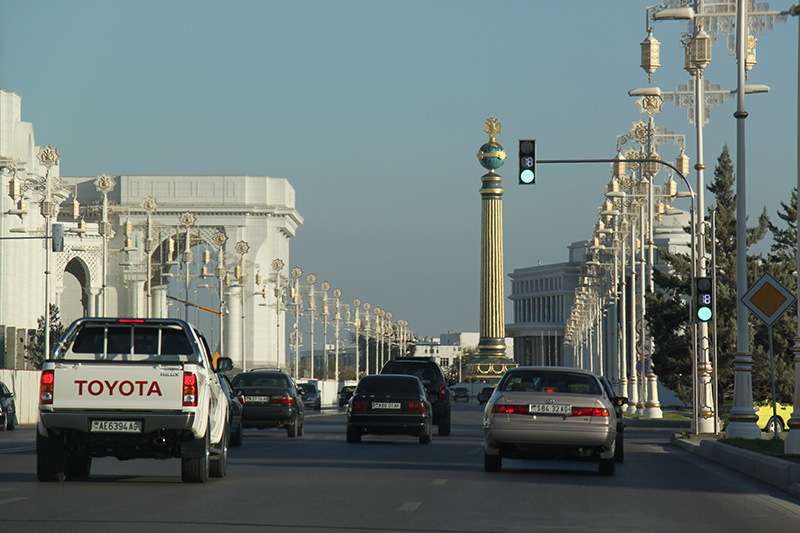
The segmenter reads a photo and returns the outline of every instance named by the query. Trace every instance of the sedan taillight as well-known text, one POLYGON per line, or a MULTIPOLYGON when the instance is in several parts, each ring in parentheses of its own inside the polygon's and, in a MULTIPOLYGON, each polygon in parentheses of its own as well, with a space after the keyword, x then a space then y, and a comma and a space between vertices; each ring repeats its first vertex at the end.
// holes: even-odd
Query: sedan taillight
POLYGON ((439 394, 438 398, 441 400, 445 399, 446 387, 446 385, 445 384, 441 384, 439 387, 439 394))
POLYGON ((294 398, 289 395, 274 395, 270 397, 270 404, 294 404, 294 398))
POLYGON ((610 416, 609 411, 604 408, 589 408, 573 407, 572 410, 571 416, 579 416, 586 417, 584 416, 597 417, 606 417, 610 416))
POLYGON ((529 409, 528 405, 508 404, 495 404, 492 408, 492 413, 511 414, 529 414, 529 409))
POLYGON ((351 411, 354 412, 363 412, 367 411, 368 403, 367 401, 354 401, 352 402, 351 411))
POLYGON ((425 411, 425 406, 423 402, 419 401, 412 401, 408 403, 409 412, 414 413, 424 413, 425 411))

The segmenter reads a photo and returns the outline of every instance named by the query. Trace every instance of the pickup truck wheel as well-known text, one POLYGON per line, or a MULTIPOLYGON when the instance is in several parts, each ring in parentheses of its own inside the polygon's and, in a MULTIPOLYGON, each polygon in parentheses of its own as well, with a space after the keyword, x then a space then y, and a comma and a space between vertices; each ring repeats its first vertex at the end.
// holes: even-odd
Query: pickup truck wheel
POLYGON ((226 476, 226 472, 228 453, 228 439, 227 430, 225 430, 220 441, 218 453, 214 457, 210 459, 210 477, 217 477, 222 478, 226 476))
POLYGON ((58 439, 50 437, 43 437, 37 432, 37 479, 42 482, 60 482, 65 480, 66 456, 62 444, 58 439))
POLYGON ((199 457, 182 457, 182 481, 188 483, 204 483, 208 480, 208 476, 210 463, 210 449, 209 428, 207 428, 206 434, 202 438, 204 446, 204 453, 199 457))
POLYGON ((92 458, 90 454, 86 453, 87 454, 71 454, 67 455, 65 472, 67 477, 85 478, 90 475, 92 458))

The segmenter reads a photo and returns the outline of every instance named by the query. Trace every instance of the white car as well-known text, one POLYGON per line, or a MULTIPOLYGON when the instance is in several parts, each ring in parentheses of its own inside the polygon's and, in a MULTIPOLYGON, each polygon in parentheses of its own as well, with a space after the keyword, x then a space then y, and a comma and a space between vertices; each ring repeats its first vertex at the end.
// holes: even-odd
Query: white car
POLYGON ((570 459, 598 461, 600 474, 613 475, 615 468, 614 456, 617 433, 617 419, 614 404, 624 399, 609 396, 597 377, 592 373, 581 369, 557 367, 519 367, 508 370, 502 377, 485 407, 483 423, 484 435, 484 467, 487 472, 501 470, 503 458, 570 459))

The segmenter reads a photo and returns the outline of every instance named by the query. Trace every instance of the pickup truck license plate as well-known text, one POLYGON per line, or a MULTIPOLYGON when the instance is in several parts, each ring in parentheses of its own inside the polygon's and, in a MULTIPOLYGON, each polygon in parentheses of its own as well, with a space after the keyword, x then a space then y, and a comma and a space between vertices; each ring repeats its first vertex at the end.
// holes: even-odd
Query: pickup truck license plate
POLYGON ((400 409, 401 405, 399 402, 373 402, 372 406, 374 410, 375 409, 396 409, 394 410, 400 409))
POLYGON ((141 433, 142 430, 141 421, 125 421, 103 420, 93 420, 91 426, 91 431, 94 432, 129 433, 141 433))
POLYGON ((570 415, 573 406, 565 404, 529 404, 529 413, 534 414, 547 414, 570 415))

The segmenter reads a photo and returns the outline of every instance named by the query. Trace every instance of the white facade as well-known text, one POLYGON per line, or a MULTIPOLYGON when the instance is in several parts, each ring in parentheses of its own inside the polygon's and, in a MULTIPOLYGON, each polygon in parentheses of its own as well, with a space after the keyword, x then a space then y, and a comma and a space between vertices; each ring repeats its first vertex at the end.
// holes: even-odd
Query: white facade
POLYGON ((5 336, 0 366, 25 368, 20 355, 45 308, 45 265, 50 260, 50 301, 59 306, 64 325, 81 316, 177 317, 186 319, 204 329, 199 313, 204 315, 206 335, 212 348, 233 359, 237 369, 259 366, 286 367, 284 311, 277 305, 276 279, 289 277, 289 241, 303 221, 295 206, 295 191, 287 179, 262 176, 113 176, 116 185, 107 195, 109 230, 105 252, 101 233, 104 196, 96 186, 97 177, 61 177, 57 163, 48 170, 39 161, 31 124, 21 122, 21 98, 16 94, 0 90, 0 167, 2 174, 0 229, 0 289, 0 332, 5 336), (66 227, 65 251, 47 253, 45 219, 41 214, 43 183, 48 183, 59 208, 52 221, 66 227), (191 256, 184 256, 188 231, 191 256), (145 199, 152 199, 154 209, 145 210, 145 199), (277 258, 283 264, 277 273, 272 265, 277 258), (222 321, 214 312, 223 307, 222 321), (16 240, 8 237, 39 237, 16 240))

